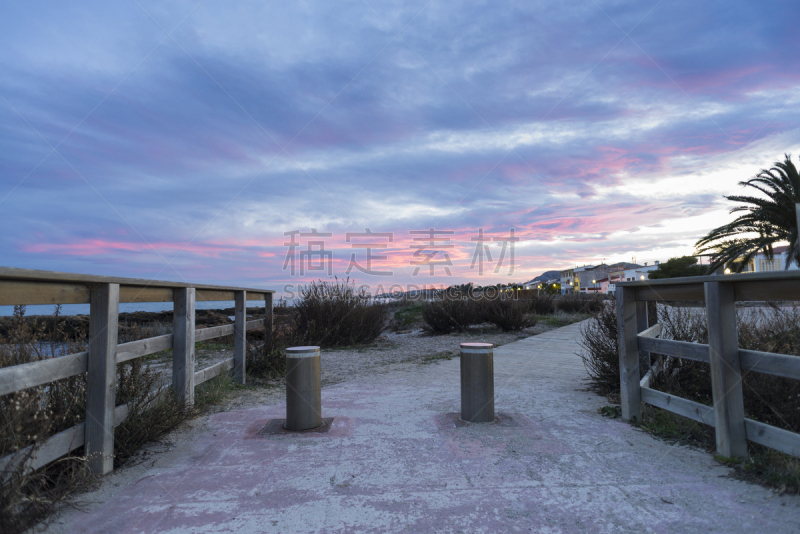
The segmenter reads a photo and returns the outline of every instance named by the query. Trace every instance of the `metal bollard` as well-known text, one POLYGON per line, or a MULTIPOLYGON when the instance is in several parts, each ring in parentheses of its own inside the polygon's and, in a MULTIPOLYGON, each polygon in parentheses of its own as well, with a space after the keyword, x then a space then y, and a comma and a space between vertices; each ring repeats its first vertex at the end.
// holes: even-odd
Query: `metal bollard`
POLYGON ((493 352, 493 345, 488 343, 462 343, 460 347, 461 353, 460 363, 461 379, 461 420, 468 422, 494 422, 495 418, 494 407, 493 352))
POLYGON ((287 412, 285 428, 294 431, 313 429, 322 425, 321 408, 320 348, 317 346, 287 347, 286 352, 286 408, 287 412))

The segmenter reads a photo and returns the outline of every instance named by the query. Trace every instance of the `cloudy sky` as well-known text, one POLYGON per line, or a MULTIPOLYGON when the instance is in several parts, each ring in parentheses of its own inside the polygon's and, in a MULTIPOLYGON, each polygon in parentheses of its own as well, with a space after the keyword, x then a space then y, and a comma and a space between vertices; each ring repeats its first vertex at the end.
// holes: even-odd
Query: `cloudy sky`
POLYGON ((722 194, 738 192, 737 183, 788 153, 800 157, 800 3, 707 1, 446 2, 440 1, 252 2, 134 0, 111 3, 6 2, 0 10, 0 246, 3 266, 275 288, 302 279, 345 275, 355 256, 351 277, 371 284, 490 283, 527 280, 546 270, 604 261, 651 261, 692 252, 697 237, 730 219, 722 194), (331 261, 307 253, 320 240, 331 261), (513 267, 508 240, 512 227, 515 239, 513 267), (422 232, 433 228, 436 233, 433 247, 422 232))

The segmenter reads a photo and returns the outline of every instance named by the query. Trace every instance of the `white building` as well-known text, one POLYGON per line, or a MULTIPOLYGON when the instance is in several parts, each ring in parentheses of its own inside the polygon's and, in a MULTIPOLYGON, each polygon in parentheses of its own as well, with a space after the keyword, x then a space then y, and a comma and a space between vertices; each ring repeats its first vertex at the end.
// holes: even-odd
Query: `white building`
POLYGON ((796 270, 800 269, 797 264, 790 260, 788 256, 788 246, 773 247, 773 258, 769 260, 763 252, 756 255, 750 262, 748 266, 748 271, 753 272, 784 271, 788 261, 790 263, 788 270, 796 270))
POLYGON ((605 292, 611 294, 615 293, 616 285, 617 282, 621 282, 643 280, 649 279, 649 273, 659 268, 659 263, 658 259, 654 264, 649 266, 645 262, 645 265, 627 269, 621 269, 609 272, 608 280, 605 292))
POLYGON ((633 281, 644 280, 649 279, 649 272, 653 271, 659 268, 659 263, 657 260, 652 266, 645 265, 637 268, 627 269, 623 271, 623 281, 633 281))

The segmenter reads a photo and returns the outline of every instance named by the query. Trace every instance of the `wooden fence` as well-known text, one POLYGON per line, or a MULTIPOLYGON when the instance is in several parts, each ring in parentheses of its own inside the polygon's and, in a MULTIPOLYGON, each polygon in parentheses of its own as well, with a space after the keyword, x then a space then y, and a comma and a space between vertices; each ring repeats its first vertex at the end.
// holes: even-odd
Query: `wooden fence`
MULTIPOLYGON (((230 369, 237 383, 245 383, 246 331, 267 327, 264 335, 271 335, 273 291, 266 290, 84 275, 10 268, 0 268, 0 305, 71 304, 90 304, 88 351, 0 369, 0 396, 87 372, 87 410, 85 422, 49 437, 33 452, 28 469, 37 469, 84 445, 89 465, 93 472, 104 474, 113 470, 114 428, 127 419, 128 405, 115 406, 116 364, 168 349, 173 348, 173 368, 171 388, 181 405, 193 404, 195 386, 230 369), (173 333, 122 344, 117 344, 119 303, 173 302, 173 333), (234 324, 195 330, 195 301, 235 301, 235 317, 234 324), (234 357, 202 370, 195 370, 195 342, 234 335, 234 357), (247 321, 246 303, 248 299, 265 301, 265 319, 247 321)), ((22 452, 0 459, 0 472, 17 458, 30 456, 22 452)))
POLYGON ((616 290, 619 335, 622 417, 627 420, 641 420, 643 402, 712 426, 715 430, 717 452, 727 457, 744 458, 747 454, 747 440, 796 456, 800 456, 800 435, 744 417, 741 371, 750 371, 800 380, 800 357, 795 356, 740 349, 738 344, 735 301, 800 301, 800 271, 735 274, 617 283, 616 290), (650 353, 709 363, 711 371, 713 407, 670 395, 650 388, 651 378, 660 371, 658 362, 650 366, 650 353), (675 302, 686 301, 704 301, 708 322, 709 345, 660 339, 661 324, 648 328, 647 301, 675 302), (643 378, 640 373, 640 359, 647 362, 649 368, 643 378))

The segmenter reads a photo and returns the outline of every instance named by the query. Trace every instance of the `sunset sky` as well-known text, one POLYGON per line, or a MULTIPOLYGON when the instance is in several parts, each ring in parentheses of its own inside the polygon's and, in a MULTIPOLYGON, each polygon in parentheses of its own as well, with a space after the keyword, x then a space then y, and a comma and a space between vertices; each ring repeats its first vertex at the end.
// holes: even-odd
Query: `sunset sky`
POLYGON ((789 153, 797 165, 800 154, 800 2, 593 1, 579 2, 222 2, 218 0, 171 2, 137 0, 117 3, 6 2, 0 10, 0 205, 2 266, 280 289, 285 283, 328 276, 328 270, 299 273, 300 255, 316 238, 298 235, 296 273, 286 263, 290 231, 324 233, 333 276, 346 277, 351 254, 365 268, 367 249, 350 246, 371 241, 387 246, 373 251, 372 270, 392 275, 366 275, 354 269, 350 277, 373 285, 523 282, 549 269, 599 262, 663 260, 692 252, 696 239, 731 218, 724 195, 741 191, 736 184, 789 153), (432 249, 449 255, 451 276, 438 264, 432 278, 426 265, 414 276, 415 262, 432 249), (517 239, 512 273, 508 248, 502 266, 494 272, 503 243, 474 241, 482 228, 485 238, 507 239, 512 227, 517 239), (420 232, 432 228, 453 248, 413 249, 420 232), (471 265, 477 245, 492 253, 482 275, 471 265), (366 229, 391 236, 346 238, 366 229))

